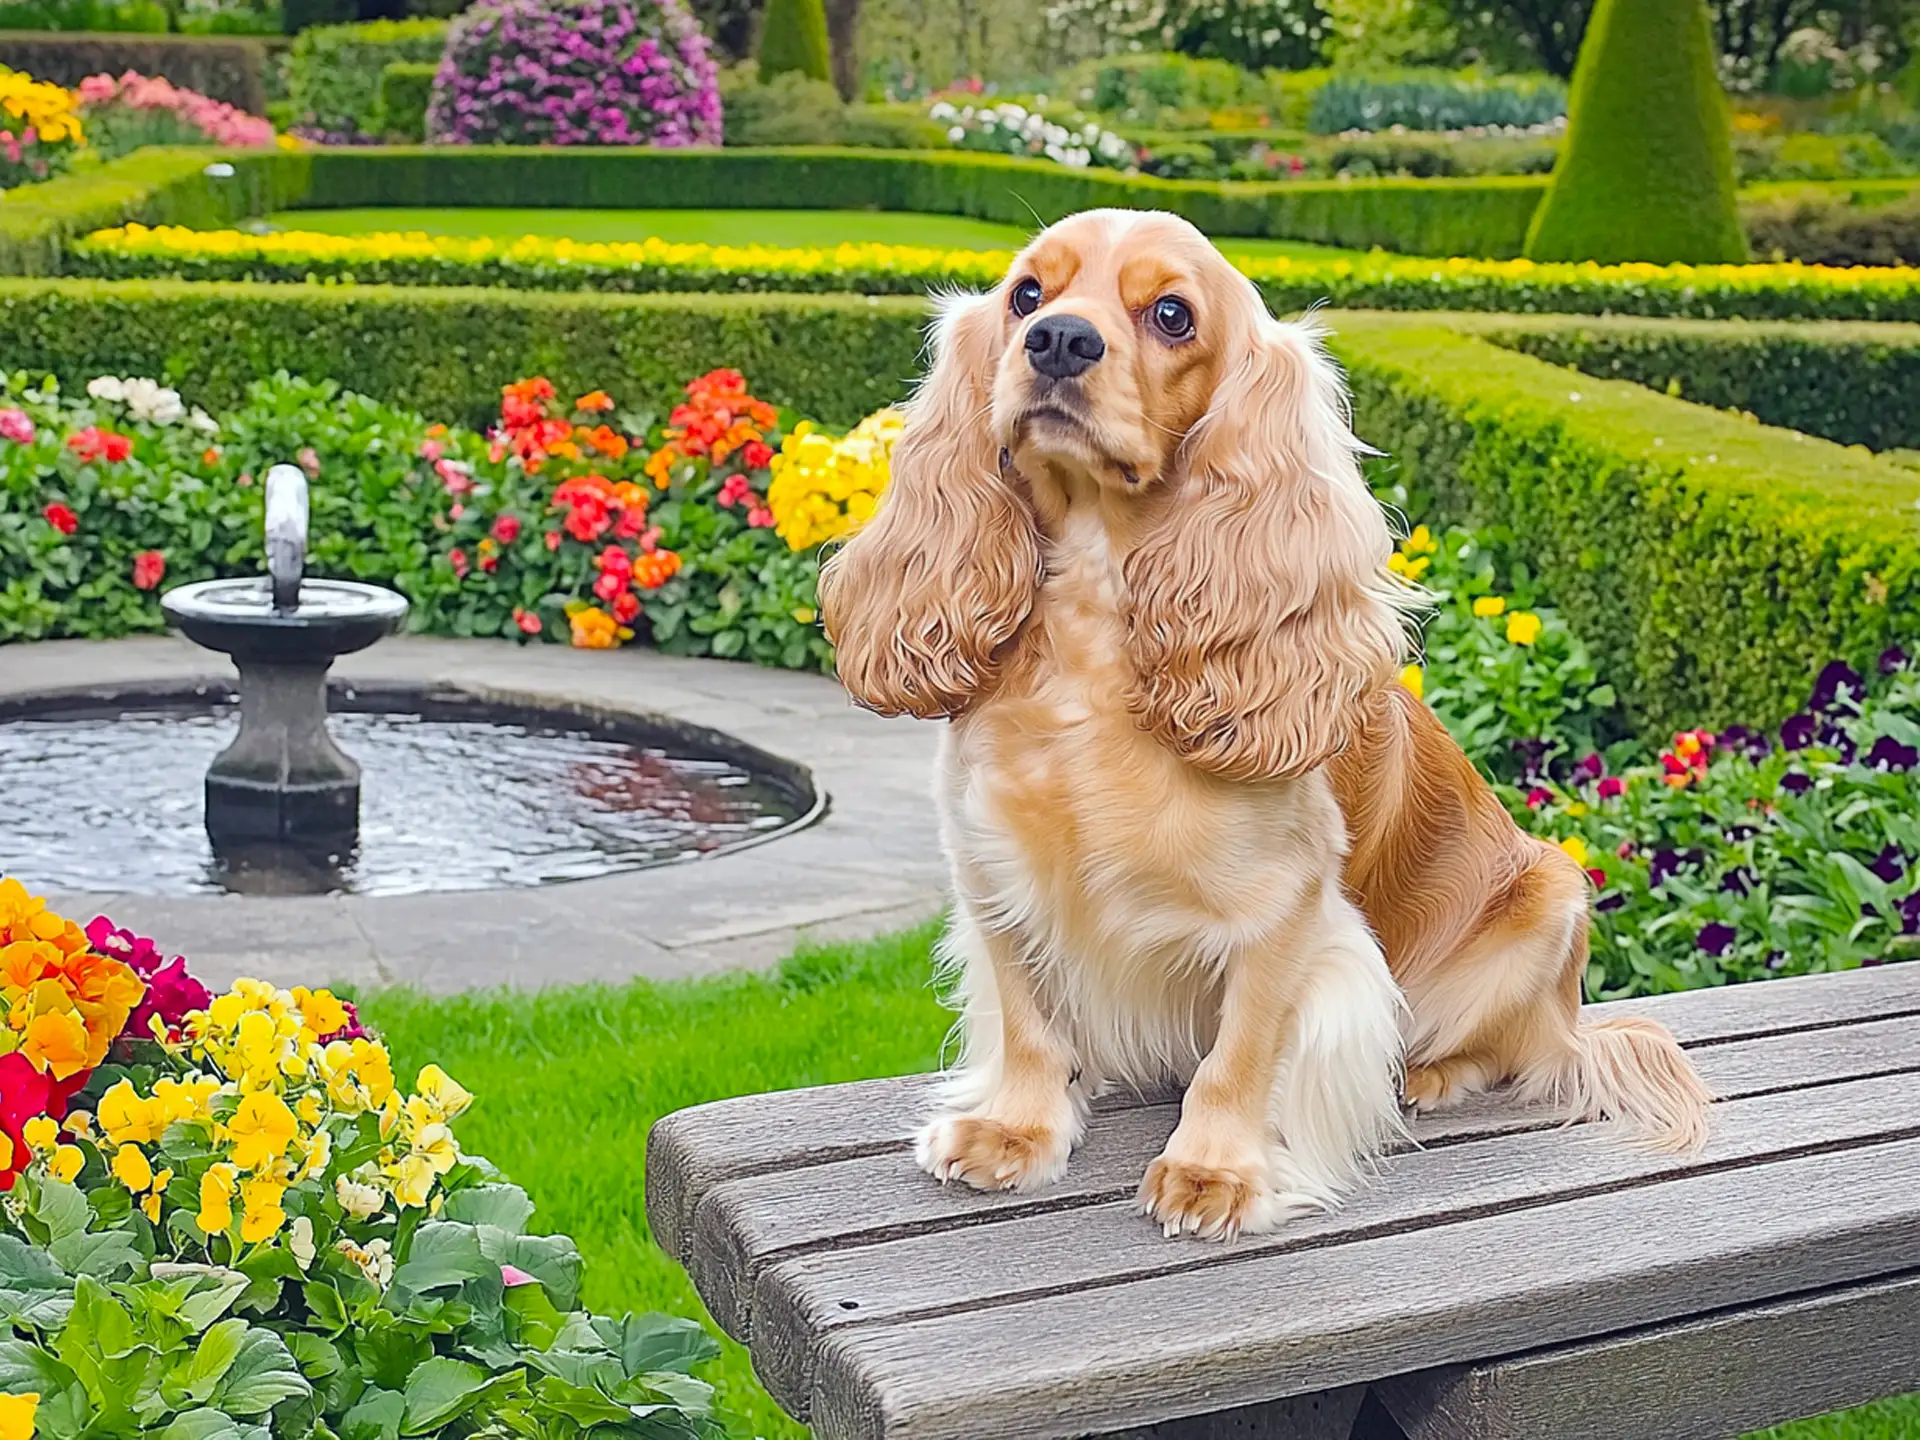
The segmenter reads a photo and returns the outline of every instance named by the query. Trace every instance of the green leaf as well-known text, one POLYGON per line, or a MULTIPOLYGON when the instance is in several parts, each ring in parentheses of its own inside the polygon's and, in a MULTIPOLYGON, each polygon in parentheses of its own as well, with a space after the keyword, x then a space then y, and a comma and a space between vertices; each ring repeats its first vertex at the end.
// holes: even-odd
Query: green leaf
POLYGON ((230 1318, 214 1325, 201 1336, 183 1379, 183 1389, 196 1401, 205 1402, 235 1364, 248 1331, 247 1322, 237 1318, 230 1318))
POLYGON ((311 1280, 302 1286, 302 1295, 316 1325, 329 1335, 338 1334, 346 1329, 350 1321, 346 1306, 335 1286, 325 1280, 311 1280))
POLYGON ((651 1372, 673 1371, 682 1373, 721 1354, 719 1345, 697 1321, 659 1314, 637 1315, 629 1314, 618 1318, 596 1317, 592 1325, 610 1350, 619 1358, 625 1375, 631 1377, 651 1372))
POLYGON ((631 1410, 626 1406, 610 1400, 596 1389, 578 1385, 549 1374, 533 1386, 534 1413, 565 1418, 584 1428, 602 1424, 621 1425, 633 1418, 631 1410))
POLYGON ((509 1235, 492 1226, 479 1226, 478 1232, 482 1253, 496 1266, 512 1265, 533 1276, 548 1292, 558 1309, 569 1312, 576 1305, 583 1261, 570 1237, 509 1235))
POLYGON ((443 1207, 442 1215, 445 1220, 464 1222, 479 1226, 491 1226, 515 1236, 523 1234, 535 1207, 525 1191, 514 1184, 481 1184, 470 1186, 450 1196, 443 1207))
POLYGON ((103 1279, 110 1279, 137 1269, 143 1258, 129 1232, 115 1230, 70 1232, 52 1239, 47 1247, 50 1254, 68 1273, 103 1279))
POLYGON ((282 1339, 270 1331, 256 1327, 247 1330, 238 1352, 213 1396, 215 1405, 237 1415, 261 1414, 283 1400, 308 1397, 312 1391, 282 1339))
POLYGON ((518 1344, 543 1351, 552 1345, 564 1322, 564 1315, 553 1303, 541 1284, 514 1286, 505 1291, 504 1306, 511 1319, 509 1333, 518 1344))
POLYGON ((303 1373, 311 1380, 327 1379, 341 1372, 345 1366, 338 1347, 328 1339, 310 1332, 297 1330, 285 1333, 284 1339, 303 1373))
POLYGON ((84 1232, 93 1214, 82 1192, 74 1185, 49 1178, 42 1178, 29 1212, 47 1228, 50 1240, 56 1242, 64 1237, 84 1232))
POLYGON ((8 1339, 0 1341, 0 1394, 39 1393, 43 1395, 60 1390, 75 1382, 75 1374, 49 1350, 28 1340, 8 1339))
POLYGON ((278 1304, 284 1281, 300 1279, 302 1272, 290 1251, 279 1246, 267 1248, 257 1248, 239 1261, 235 1268, 249 1282, 240 1303, 243 1308, 264 1313, 278 1304))
POLYGON ((420 1294, 492 1275, 498 1279, 498 1266, 482 1253, 477 1230, 471 1225, 442 1221, 423 1223, 413 1236, 406 1260, 395 1272, 392 1289, 397 1292, 420 1294))
POLYGON ((341 1440, 397 1440, 405 1411, 405 1399, 399 1391, 373 1388, 343 1418, 340 1430, 341 1440))
POLYGON ((491 1377, 479 1366, 446 1357, 435 1357, 416 1368, 407 1379, 404 1391, 403 1434, 414 1435, 426 1433, 464 1413, 475 1401, 491 1377))
POLYGON ((239 1424, 229 1415, 211 1408, 198 1408, 180 1413, 162 1430, 157 1433, 155 1440, 240 1440, 244 1432, 239 1424))

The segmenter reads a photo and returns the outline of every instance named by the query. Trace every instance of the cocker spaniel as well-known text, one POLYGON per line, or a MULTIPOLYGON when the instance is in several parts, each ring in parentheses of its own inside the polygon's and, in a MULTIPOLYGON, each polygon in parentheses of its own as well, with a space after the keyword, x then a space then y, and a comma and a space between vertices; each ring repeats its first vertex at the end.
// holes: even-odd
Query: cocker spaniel
POLYGON ((948 719, 936 791, 956 897, 944 955, 959 974, 962 1044, 943 1110, 919 1137, 918 1160, 933 1175, 985 1188, 1033 1188, 1063 1174, 1095 1092, 1170 1079, 1186 1083, 1179 1124, 1140 1184, 1139 1202, 1168 1232, 1226 1237, 1335 1203, 1403 1127, 1401 1098, 1429 1106, 1502 1081, 1560 1100, 1572 1117, 1617 1116, 1663 1147, 1698 1145, 1710 1097, 1668 1032, 1645 1020, 1582 1021, 1589 881, 1565 852, 1522 833, 1432 713, 1397 682, 1419 593, 1389 573, 1390 525, 1360 474, 1342 379, 1309 327, 1274 321, 1254 288, 1188 223, 1165 214, 1094 210, 1058 223, 1034 239, 991 293, 947 299, 934 326, 934 367, 912 402, 880 511, 823 569, 822 606, 846 689, 875 712, 948 719))

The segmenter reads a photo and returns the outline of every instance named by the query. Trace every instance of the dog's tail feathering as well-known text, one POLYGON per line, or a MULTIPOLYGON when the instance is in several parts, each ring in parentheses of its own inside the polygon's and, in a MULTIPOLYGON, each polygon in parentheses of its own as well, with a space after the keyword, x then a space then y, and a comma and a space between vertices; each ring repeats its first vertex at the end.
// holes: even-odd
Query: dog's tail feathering
POLYGON ((1714 1098, 1669 1030, 1652 1020, 1636 1017, 1581 1019, 1572 1037, 1572 1046, 1553 1085, 1556 1099, 1569 1110, 1571 1121, 1613 1119, 1654 1150, 1682 1153, 1696 1152, 1706 1143, 1708 1110, 1714 1098))

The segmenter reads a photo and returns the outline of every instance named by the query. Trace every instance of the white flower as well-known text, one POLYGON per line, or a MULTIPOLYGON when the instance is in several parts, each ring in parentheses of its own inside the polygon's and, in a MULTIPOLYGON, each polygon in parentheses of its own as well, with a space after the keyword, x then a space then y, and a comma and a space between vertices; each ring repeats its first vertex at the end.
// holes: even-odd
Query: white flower
POLYGON ((303 1272, 310 1267, 316 1255, 313 1223, 310 1217, 302 1215, 295 1218, 289 1231, 289 1250, 303 1272))
POLYGON ((958 111, 949 103, 942 100, 933 104, 928 113, 931 120, 942 121, 956 118, 958 111))
POLYGON ((104 374, 88 382, 86 389, 88 394, 94 399, 117 403, 125 400, 125 386, 119 378, 104 374))
POLYGON ((390 1242, 384 1238, 372 1240, 363 1249, 348 1238, 343 1238, 336 1243, 336 1250, 354 1263, 375 1287, 384 1292, 391 1282, 394 1270, 390 1242))
POLYGON ((344 1210, 356 1219, 366 1219, 380 1211, 384 1203, 384 1197, 381 1191, 371 1185, 362 1183, 347 1175, 341 1175, 336 1182, 336 1197, 344 1210))
POLYGON ((160 386, 155 380, 143 378, 131 378, 124 383, 124 398, 131 418, 160 425, 170 425, 182 418, 186 411, 176 390, 160 386))
POLYGON ((966 136, 966 130, 961 125, 954 125, 947 132, 947 136, 950 142, 957 144, 962 143, 966 136))
POLYGON ((219 434, 220 424, 197 405, 191 411, 187 418, 187 422, 193 429, 210 436, 219 434))

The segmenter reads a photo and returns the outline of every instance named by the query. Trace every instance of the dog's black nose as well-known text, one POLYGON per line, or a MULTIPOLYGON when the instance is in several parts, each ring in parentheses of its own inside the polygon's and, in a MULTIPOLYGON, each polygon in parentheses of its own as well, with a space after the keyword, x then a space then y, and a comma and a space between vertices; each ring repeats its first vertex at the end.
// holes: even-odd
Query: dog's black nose
POLYGON ((1038 320, 1027 330, 1024 343, 1032 367, 1040 373, 1055 380, 1080 376, 1103 357, 1106 349, 1104 341, 1096 327, 1085 319, 1070 315, 1059 315, 1038 320))

